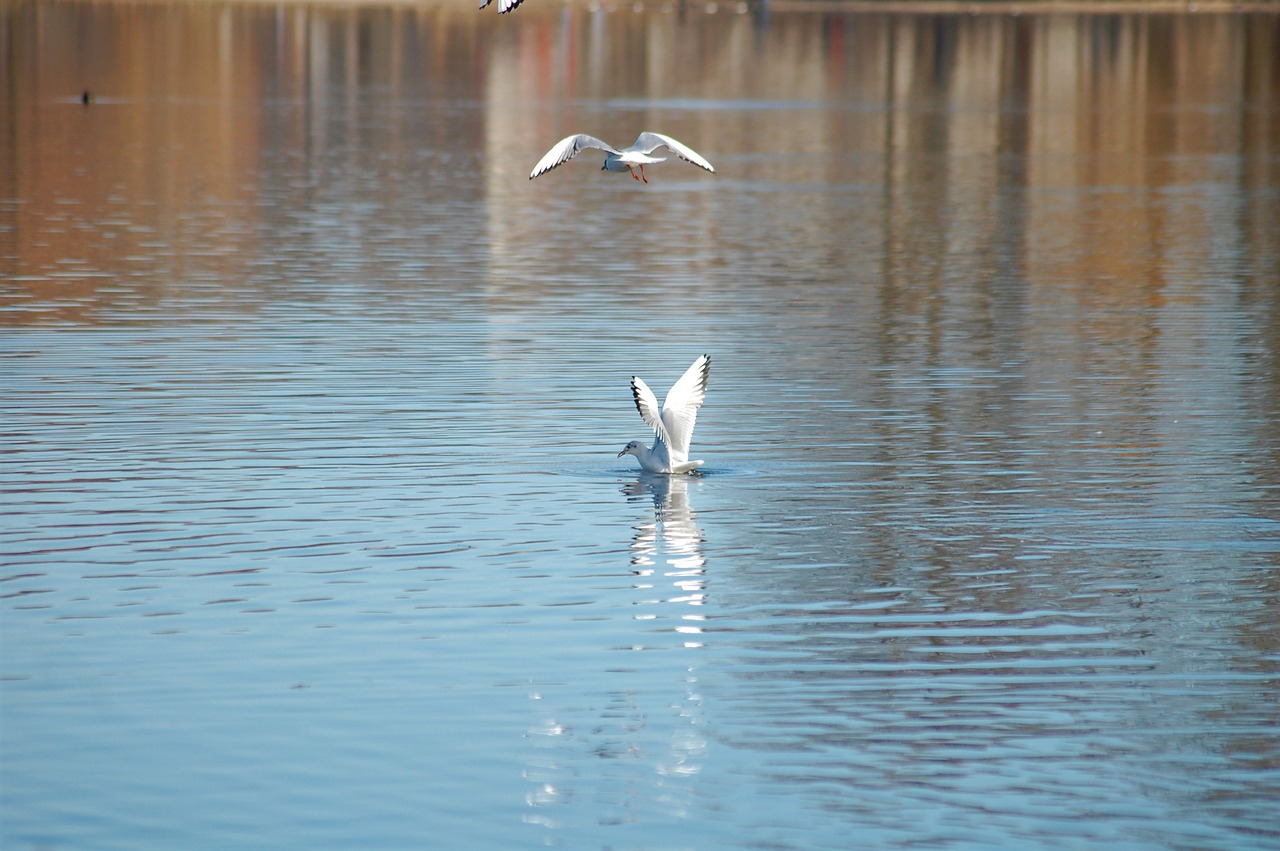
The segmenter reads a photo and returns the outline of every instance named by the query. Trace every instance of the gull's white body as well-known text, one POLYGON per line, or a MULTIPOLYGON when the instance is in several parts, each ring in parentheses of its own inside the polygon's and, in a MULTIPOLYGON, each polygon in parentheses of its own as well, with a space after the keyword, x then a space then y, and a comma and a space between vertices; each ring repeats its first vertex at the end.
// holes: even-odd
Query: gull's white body
POLYGON ((660 410, 655 396, 648 386, 637 376, 632 376, 631 387, 636 406, 643 420, 654 430, 656 437, 652 447, 646 447, 641 441, 631 441, 617 456, 635 455, 645 472, 676 474, 688 473, 705 463, 700 460, 689 461, 688 455, 697 412, 705 400, 710 364, 709 355, 704 354, 698 358, 671 388, 660 410))
POLYGON ((648 182, 644 169, 644 165, 664 162, 666 158, 650 156, 657 149, 663 147, 670 149, 676 156, 714 173, 714 167, 697 152, 672 138, 658 133, 642 132, 631 146, 621 149, 615 148, 600 140, 585 134, 579 134, 567 137, 555 145, 536 165, 530 175, 532 179, 570 160, 584 149, 591 148, 605 151, 606 155, 602 170, 614 172, 629 172, 637 180, 648 182))

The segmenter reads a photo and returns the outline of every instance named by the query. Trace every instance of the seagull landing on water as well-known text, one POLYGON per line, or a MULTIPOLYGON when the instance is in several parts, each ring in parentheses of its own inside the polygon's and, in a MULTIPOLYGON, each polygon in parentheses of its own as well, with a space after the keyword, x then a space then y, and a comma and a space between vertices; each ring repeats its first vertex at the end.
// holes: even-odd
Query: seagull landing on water
POLYGON ((706 394, 710 363, 709 355, 704 354, 697 359, 669 391, 660 411, 656 397, 639 376, 632 376, 631 387, 636 406, 642 418, 657 434, 653 447, 647 447, 640 441, 630 441, 617 456, 635 455, 645 472, 679 474, 687 473, 703 465, 703 460, 688 461, 688 454, 697 411, 702 405, 706 394))
POLYGON ((714 173, 714 168, 708 161, 695 151, 669 136, 652 132, 642 132, 631 146, 619 150, 596 138, 585 134, 579 134, 567 137, 555 145, 537 164, 530 175, 532 179, 570 160, 584 149, 593 148, 605 151, 606 156, 602 170, 614 172, 628 171, 634 179, 648 183, 644 170, 644 165, 664 162, 666 158, 650 156, 653 151, 664 146, 669 149, 678 157, 714 173))

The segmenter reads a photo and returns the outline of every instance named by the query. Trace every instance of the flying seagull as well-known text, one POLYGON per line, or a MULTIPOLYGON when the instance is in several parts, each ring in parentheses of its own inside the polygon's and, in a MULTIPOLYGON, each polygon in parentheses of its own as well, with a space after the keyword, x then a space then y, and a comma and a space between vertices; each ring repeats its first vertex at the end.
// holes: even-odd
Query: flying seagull
POLYGON ((652 132, 642 132, 631 146, 619 150, 598 139, 586 134, 578 134, 567 137, 555 145, 537 164, 530 175, 532 179, 570 160, 584 149, 595 148, 607 152, 602 170, 614 172, 629 171, 634 179, 649 183, 644 171, 644 165, 664 162, 666 158, 650 156, 653 151, 665 146, 678 157, 714 173, 715 169, 708 161, 695 151, 669 136, 652 132))
MULTIPOLYGON (((500 14, 504 14, 515 9, 524 0, 499 0, 498 5, 498 10, 500 14)), ((484 9, 493 1, 491 0, 481 0, 479 8, 484 9)))
POLYGON ((695 360, 684 374, 670 389, 660 411, 656 397, 644 381, 637 376, 632 376, 631 387, 636 406, 642 418, 655 432, 656 438, 652 447, 647 447, 640 441, 630 441, 617 456, 635 455, 645 472, 681 474, 690 472, 703 464, 702 460, 688 461, 688 454, 697 411, 702 405, 706 394, 710 363, 709 355, 704 354, 695 360))

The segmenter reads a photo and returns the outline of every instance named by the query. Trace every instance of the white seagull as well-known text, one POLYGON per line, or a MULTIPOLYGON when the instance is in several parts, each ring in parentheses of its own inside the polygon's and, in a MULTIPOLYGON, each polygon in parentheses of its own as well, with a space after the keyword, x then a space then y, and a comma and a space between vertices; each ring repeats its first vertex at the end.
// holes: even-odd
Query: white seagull
POLYGON ((629 171, 634 179, 649 183, 644 171, 644 165, 664 162, 666 158, 650 156, 653 151, 664 146, 671 150, 676 156, 714 173, 715 169, 708 161, 695 151, 669 136, 652 132, 642 132, 631 146, 619 150, 596 138, 585 134, 572 135, 558 142, 537 164, 530 175, 532 179, 568 161, 586 148, 595 148, 607 152, 602 170, 614 172, 629 171))
MULTIPOLYGON (((524 0, 499 0, 498 5, 498 10, 500 14, 504 14, 515 9, 524 0)), ((484 10, 493 0, 482 0, 478 8, 484 10)))
POLYGON ((688 454, 697 411, 702 405, 706 394, 710 363, 709 355, 704 354, 695 361, 669 391, 660 412, 656 396, 639 376, 632 376, 631 387, 636 406, 642 418, 657 434, 652 448, 647 447, 640 441, 630 441, 617 456, 635 455, 645 472, 679 474, 687 473, 704 464, 702 460, 688 461, 688 454))

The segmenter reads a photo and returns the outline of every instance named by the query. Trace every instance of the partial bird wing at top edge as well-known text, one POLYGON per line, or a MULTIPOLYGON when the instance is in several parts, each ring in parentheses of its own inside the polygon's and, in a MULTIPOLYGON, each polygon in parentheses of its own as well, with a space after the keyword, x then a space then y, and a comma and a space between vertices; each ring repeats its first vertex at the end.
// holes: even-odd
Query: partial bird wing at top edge
POLYGON ((665 146, 680 158, 699 166, 713 173, 715 169, 707 160, 695 151, 677 140, 665 135, 654 132, 643 132, 637 138, 632 147, 650 155, 656 148, 665 146))
POLYGON ((675 455, 687 457, 696 420, 697 411, 704 402, 709 378, 710 356, 705 354, 697 359, 669 391, 663 405, 661 417, 667 436, 666 443, 675 455))
POLYGON ((620 153, 615 148, 600 140, 585 134, 576 134, 563 139, 550 149, 536 165, 530 175, 530 180, 568 161, 586 148, 595 148, 614 154, 620 153))

